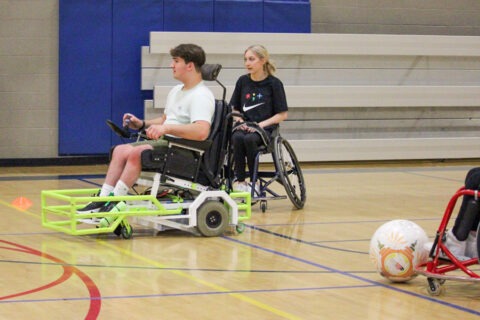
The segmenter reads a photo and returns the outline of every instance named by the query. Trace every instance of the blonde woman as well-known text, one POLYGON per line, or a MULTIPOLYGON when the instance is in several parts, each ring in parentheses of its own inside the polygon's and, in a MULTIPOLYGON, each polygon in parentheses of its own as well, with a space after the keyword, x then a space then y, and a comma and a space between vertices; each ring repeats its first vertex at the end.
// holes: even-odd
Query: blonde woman
POLYGON ((268 51, 263 45, 252 45, 245 50, 244 55, 244 64, 248 73, 243 75, 237 80, 234 91, 230 100, 230 104, 234 111, 242 114, 243 118, 236 118, 235 130, 232 136, 232 145, 233 143, 236 182, 234 186, 234 190, 241 191, 251 192, 251 187, 246 180, 246 165, 248 165, 251 180, 256 153, 259 146, 264 143, 260 134, 253 128, 244 123, 247 122, 255 122, 270 135, 277 126, 281 122, 287 118, 288 108, 285 92, 283 84, 274 74, 276 69, 274 64, 270 60, 268 51))

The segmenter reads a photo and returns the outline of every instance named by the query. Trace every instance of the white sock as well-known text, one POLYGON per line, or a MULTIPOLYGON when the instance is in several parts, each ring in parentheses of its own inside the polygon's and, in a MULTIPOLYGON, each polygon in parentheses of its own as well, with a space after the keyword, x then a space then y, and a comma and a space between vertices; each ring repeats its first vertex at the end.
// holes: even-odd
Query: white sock
POLYGON ((115 187, 113 190, 113 194, 116 196, 122 196, 127 195, 130 188, 122 181, 120 179, 115 186, 115 187))
POLYGON ((102 186, 99 196, 109 196, 112 191, 113 193, 114 187, 110 185, 109 185, 104 183, 102 186))

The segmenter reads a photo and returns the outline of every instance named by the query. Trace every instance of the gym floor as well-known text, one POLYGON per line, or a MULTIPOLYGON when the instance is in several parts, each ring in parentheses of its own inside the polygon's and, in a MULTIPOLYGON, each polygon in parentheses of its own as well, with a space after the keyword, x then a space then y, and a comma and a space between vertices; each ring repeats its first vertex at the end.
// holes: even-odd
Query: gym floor
POLYGON ((369 257, 370 239, 377 228, 389 220, 406 219, 415 222, 433 239, 448 202, 454 193, 462 184, 467 170, 480 162, 432 162, 344 164, 302 164, 307 187, 307 201, 303 210, 295 210, 288 199, 269 201, 265 214, 256 205, 243 233, 228 233, 221 237, 205 238, 178 230, 158 231, 135 225, 132 239, 127 240, 112 234, 85 236, 72 236, 41 227, 41 190, 90 188, 101 185, 107 166, 29 167, 0 168, 0 264, 2 272, 0 279, 0 319, 209 319, 463 319, 477 319, 480 315, 480 287, 477 282, 446 281, 439 296, 428 294, 426 277, 420 275, 406 283, 393 283, 379 275, 369 257))

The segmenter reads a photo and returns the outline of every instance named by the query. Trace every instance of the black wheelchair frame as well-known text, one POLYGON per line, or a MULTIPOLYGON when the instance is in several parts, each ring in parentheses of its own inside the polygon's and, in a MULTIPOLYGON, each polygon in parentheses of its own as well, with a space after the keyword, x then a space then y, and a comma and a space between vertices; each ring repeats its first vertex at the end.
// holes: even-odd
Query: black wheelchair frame
MULTIPOLYGON (((260 146, 256 155, 253 171, 251 185, 251 191, 252 203, 259 203, 262 212, 266 212, 268 205, 268 200, 279 200, 289 198, 296 209, 303 209, 307 198, 305 180, 297 157, 292 147, 288 141, 280 135, 280 128, 277 126, 269 139, 268 144, 260 146), (274 171, 260 170, 260 161, 261 155, 271 154, 274 167, 274 171), (281 195, 270 187, 276 182, 280 184, 285 188, 286 195, 281 195), (256 190, 255 185, 259 185, 259 190, 256 190)), ((255 130, 262 136, 269 136, 257 123, 245 122, 249 125, 255 127, 255 130)), ((243 115, 239 113, 233 113, 234 116, 243 118, 243 115)), ((233 168, 233 161, 230 157, 231 161, 229 167, 233 168)), ((229 173, 233 176, 233 172, 229 173)), ((251 174, 247 171, 247 175, 251 174)), ((235 180, 232 177, 231 181, 235 180)))

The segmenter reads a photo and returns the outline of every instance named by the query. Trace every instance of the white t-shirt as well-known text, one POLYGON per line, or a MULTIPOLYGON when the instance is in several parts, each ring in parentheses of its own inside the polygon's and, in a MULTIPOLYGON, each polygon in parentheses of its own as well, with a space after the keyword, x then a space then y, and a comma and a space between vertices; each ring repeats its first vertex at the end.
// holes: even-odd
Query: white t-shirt
POLYGON ((166 119, 165 124, 189 124, 201 120, 206 121, 211 124, 215 109, 215 99, 213 93, 205 85, 203 80, 194 87, 188 90, 182 90, 184 85, 180 84, 171 89, 167 97, 165 111, 166 119))

